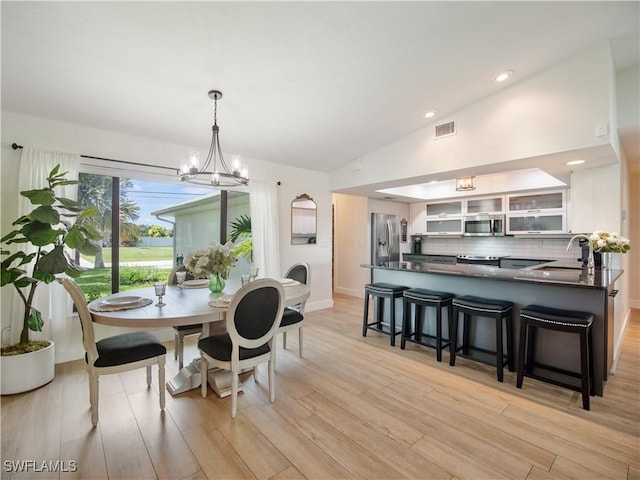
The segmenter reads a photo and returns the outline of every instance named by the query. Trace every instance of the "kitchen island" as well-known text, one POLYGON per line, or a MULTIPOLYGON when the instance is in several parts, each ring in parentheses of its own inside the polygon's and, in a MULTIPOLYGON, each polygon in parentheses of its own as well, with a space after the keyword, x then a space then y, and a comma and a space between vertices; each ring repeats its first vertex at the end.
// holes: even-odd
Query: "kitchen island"
MULTIPOLYGON (((361 266, 372 269, 372 281, 385 282, 411 287, 450 292, 458 296, 471 295, 514 302, 513 312, 515 359, 518 353, 519 317, 520 309, 530 303, 561 309, 591 312, 595 316, 592 328, 593 339, 594 383, 593 388, 596 395, 602 396, 608 372, 611 367, 613 350, 613 318, 609 318, 610 296, 614 295, 614 283, 624 272, 620 270, 596 270, 594 275, 588 275, 586 269, 580 269, 561 261, 555 261, 528 268, 510 269, 481 265, 453 265, 416 262, 390 262, 379 266, 366 264, 361 266)), ((574 371, 579 371, 578 342, 575 335, 567 335, 557 332, 540 330, 538 336, 536 356, 539 362, 574 371)), ((488 328, 483 329, 484 322, 480 322, 477 330, 472 332, 472 342, 477 346, 495 351, 495 336, 491 322, 485 322, 488 328)), ((396 318, 402 318, 401 302, 397 302, 396 318)))

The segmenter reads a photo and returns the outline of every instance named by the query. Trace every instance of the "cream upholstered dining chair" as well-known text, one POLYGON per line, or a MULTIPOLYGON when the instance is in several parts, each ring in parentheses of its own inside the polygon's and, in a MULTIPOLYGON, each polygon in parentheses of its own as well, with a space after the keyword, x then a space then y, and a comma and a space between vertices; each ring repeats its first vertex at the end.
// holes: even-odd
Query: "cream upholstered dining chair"
MULTIPOLYGON (((283 333, 283 346, 286 350, 287 331, 298 329, 299 345, 299 356, 303 357, 303 330, 304 312, 306 301, 301 303, 284 309, 283 317, 277 333, 283 333)), ((303 284, 310 284, 310 268, 308 264, 303 262, 299 262, 291 266, 286 273, 284 277, 295 280, 303 284)))
MULTIPOLYGON (((182 369, 184 365, 184 337, 202 333, 202 324, 191 324, 189 325, 173 326, 172 329, 174 333, 174 359, 178 359, 178 365, 179 369, 182 369)), ((187 272, 186 280, 193 279, 193 277, 184 265, 178 265, 170 272, 167 283, 171 285, 177 284, 176 273, 179 271, 183 271, 187 272)))
POLYGON ((160 408, 165 409, 165 367, 166 349, 155 336, 148 332, 140 331, 126 333, 105 338, 96 342, 91 314, 82 291, 72 279, 59 279, 60 282, 70 295, 78 312, 81 321, 86 368, 89 375, 89 383, 91 414, 91 420, 94 427, 98 422, 99 384, 99 375, 118 373, 146 367, 147 385, 151 387, 151 366, 158 365, 158 383, 160 408))
POLYGON ((238 375, 242 369, 254 368, 254 378, 256 378, 255 368, 261 363, 268 363, 269 398, 272 403, 275 401, 274 368, 275 348, 274 339, 283 311, 284 288, 281 283, 274 279, 265 278, 253 281, 240 288, 231 299, 226 315, 226 333, 207 337, 199 340, 198 345, 201 355, 201 392, 203 397, 207 397, 208 363, 216 367, 231 371, 232 375, 231 395, 232 399, 231 416, 235 419, 237 412, 237 399, 239 383, 238 375))

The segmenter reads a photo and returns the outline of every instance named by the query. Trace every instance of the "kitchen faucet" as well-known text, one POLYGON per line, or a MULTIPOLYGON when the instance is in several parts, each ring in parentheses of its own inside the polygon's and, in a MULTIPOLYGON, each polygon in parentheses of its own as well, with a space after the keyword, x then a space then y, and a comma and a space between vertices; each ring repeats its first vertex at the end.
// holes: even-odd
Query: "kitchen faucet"
POLYGON ((590 237, 587 235, 581 234, 577 234, 570 239, 565 251, 571 251, 574 240, 579 238, 587 240, 589 248, 588 260, 587 269, 587 274, 590 276, 594 275, 594 261, 593 248, 590 237))

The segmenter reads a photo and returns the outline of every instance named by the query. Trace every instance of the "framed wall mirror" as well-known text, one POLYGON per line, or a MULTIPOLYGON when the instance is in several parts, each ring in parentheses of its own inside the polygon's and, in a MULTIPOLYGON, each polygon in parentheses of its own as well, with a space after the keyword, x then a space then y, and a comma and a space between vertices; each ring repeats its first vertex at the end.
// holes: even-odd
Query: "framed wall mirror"
POLYGON ((303 194, 296 197, 291 204, 291 245, 316 244, 317 226, 316 204, 312 198, 307 194, 303 194))

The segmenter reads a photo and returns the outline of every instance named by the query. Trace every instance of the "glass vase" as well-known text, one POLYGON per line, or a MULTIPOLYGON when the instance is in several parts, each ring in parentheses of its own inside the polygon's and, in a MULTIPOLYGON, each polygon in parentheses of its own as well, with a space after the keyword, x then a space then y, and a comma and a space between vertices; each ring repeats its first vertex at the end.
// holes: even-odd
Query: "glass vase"
POLYGON ((209 278, 209 282, 208 286, 212 293, 219 293, 223 291, 225 287, 225 282, 220 274, 216 273, 217 274, 211 274, 209 278))

